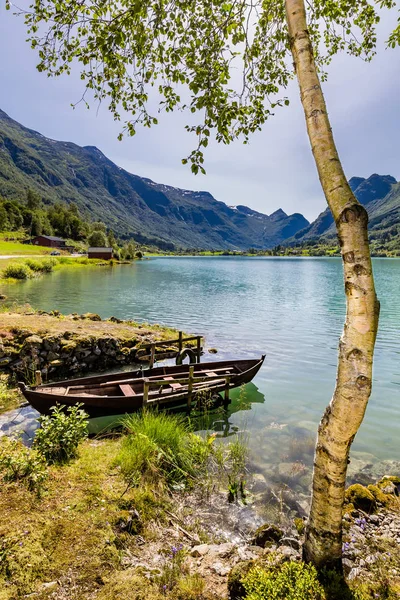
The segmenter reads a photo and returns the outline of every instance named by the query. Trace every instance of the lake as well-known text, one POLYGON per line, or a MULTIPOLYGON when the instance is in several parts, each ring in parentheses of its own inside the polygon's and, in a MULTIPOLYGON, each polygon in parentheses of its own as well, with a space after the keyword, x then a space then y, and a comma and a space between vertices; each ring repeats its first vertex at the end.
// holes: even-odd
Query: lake
MULTIPOLYGON (((0 290, 10 298, 47 310, 57 309, 64 313, 97 312, 103 317, 115 316, 120 318, 168 324, 194 334, 203 334, 206 338, 205 349, 217 347, 218 355, 205 353, 203 360, 223 359, 227 357, 255 357, 266 354, 264 366, 254 381, 246 390, 247 410, 238 410, 237 391, 230 413, 217 418, 213 428, 228 433, 245 428, 249 431, 249 440, 254 467, 270 480, 291 481, 294 477, 300 486, 308 482, 317 425, 334 389, 338 341, 343 325, 345 308, 341 260, 333 258, 161 257, 120 266, 65 270, 19 284, 4 286, 0 290)), ((400 259, 374 259, 376 283, 381 305, 380 328, 376 348, 373 392, 364 422, 353 446, 351 467, 355 473, 381 465, 381 471, 388 468, 387 460, 399 460, 400 374, 400 301, 400 259)))

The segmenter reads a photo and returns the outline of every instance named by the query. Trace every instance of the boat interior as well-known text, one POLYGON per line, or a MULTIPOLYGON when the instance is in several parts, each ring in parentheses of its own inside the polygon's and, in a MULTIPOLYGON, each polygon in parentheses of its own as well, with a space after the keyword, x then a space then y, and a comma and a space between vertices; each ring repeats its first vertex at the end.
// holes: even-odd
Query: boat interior
MULTIPOLYGON (((138 378, 107 382, 81 385, 59 386, 40 386, 40 392, 42 393, 60 396, 89 397, 132 397, 138 395, 143 395, 144 387, 144 380, 142 376, 138 378)), ((176 373, 169 375, 157 375, 147 378, 150 383, 149 396, 178 393, 188 390, 188 371, 180 373, 176 373), (159 387, 156 382, 163 382, 159 387)), ((237 366, 233 365, 222 368, 217 368, 207 371, 198 371, 194 374, 193 391, 197 388, 215 387, 225 382, 226 378, 240 374, 242 372, 237 366)))

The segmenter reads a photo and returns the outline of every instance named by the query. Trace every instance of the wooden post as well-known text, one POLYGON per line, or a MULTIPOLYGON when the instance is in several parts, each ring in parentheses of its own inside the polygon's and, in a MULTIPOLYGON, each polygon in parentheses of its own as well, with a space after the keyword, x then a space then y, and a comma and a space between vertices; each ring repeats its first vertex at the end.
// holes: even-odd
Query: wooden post
POLYGON ((187 405, 188 411, 189 413, 191 409, 192 395, 193 387, 194 367, 190 365, 189 369, 188 388, 188 392, 187 405))
POLYGON ((42 385, 42 377, 41 372, 40 370, 36 370, 35 375, 36 384, 37 386, 42 385))
POLYGON ((150 361, 149 368, 152 369, 154 365, 155 359, 155 344, 152 344, 151 346, 150 361))
POLYGON ((197 339, 197 362, 200 363, 201 357, 201 336, 198 336, 197 339))
POLYGON ((179 331, 179 352, 181 352, 183 348, 183 332, 181 331, 179 331))
POLYGON ((229 394, 230 384, 230 378, 228 375, 226 378, 226 383, 224 397, 224 406, 226 409, 230 402, 229 394))
POLYGON ((143 389, 143 406, 146 406, 148 402, 149 391, 150 383, 148 378, 144 378, 143 380, 144 384, 143 389))

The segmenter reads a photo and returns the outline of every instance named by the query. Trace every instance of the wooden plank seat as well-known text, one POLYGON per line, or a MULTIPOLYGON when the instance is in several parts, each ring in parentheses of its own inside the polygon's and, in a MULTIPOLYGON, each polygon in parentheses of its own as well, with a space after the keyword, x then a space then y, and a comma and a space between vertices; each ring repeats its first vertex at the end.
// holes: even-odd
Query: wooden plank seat
POLYGON ((48 388, 44 388, 43 392, 44 391, 46 393, 53 394, 62 395, 62 396, 66 394, 68 388, 62 387, 50 387, 48 388))
POLYGON ((136 395, 135 391, 132 389, 131 385, 127 384, 121 384, 123 385, 119 385, 119 387, 123 394, 127 397, 131 397, 136 395))
MULTIPOLYGON (((178 383, 171 383, 170 386, 173 390, 177 390, 182 387, 182 384, 178 383)), ((163 379, 167 381, 174 381, 174 378, 170 376, 164 376, 163 379)))

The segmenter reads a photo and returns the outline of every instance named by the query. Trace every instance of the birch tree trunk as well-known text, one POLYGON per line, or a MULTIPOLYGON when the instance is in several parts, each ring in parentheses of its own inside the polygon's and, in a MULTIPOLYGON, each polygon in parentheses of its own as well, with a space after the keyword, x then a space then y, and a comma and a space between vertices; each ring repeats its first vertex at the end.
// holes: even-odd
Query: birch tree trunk
POLYGON ((314 461, 312 500, 303 553, 305 560, 313 562, 317 567, 328 566, 341 569, 342 539, 342 515, 347 467, 350 447, 363 419, 371 391, 373 355, 379 316, 379 303, 376 296, 368 240, 368 216, 364 207, 357 201, 348 184, 337 152, 315 63, 312 46, 308 32, 304 0, 285 0, 287 20, 291 47, 310 141, 321 184, 336 224, 343 262, 347 311, 343 333, 340 339, 336 385, 332 399, 320 422, 314 461))

